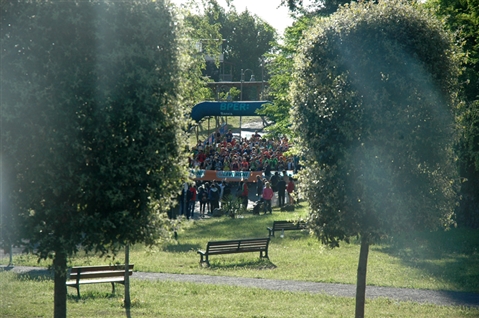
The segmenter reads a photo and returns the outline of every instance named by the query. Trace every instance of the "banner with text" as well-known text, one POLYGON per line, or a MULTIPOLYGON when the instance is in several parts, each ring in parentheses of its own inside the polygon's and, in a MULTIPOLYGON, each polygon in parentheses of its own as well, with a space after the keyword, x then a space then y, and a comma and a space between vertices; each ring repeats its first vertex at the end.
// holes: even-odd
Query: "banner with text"
POLYGON ((204 170, 200 170, 190 169, 190 177, 195 180, 210 181, 216 180, 217 181, 231 181, 238 182, 242 180, 242 179, 248 182, 255 182, 258 175, 260 176, 264 175, 262 171, 226 171, 204 170))

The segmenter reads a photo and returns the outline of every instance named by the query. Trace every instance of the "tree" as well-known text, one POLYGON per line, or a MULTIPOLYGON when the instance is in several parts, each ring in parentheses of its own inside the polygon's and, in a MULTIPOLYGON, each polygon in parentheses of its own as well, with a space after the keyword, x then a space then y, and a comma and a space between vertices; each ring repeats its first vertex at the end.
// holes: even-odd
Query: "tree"
POLYGON ((306 15, 294 22, 291 27, 286 28, 284 38, 284 43, 278 45, 276 52, 267 55, 268 62, 266 65, 270 79, 267 94, 272 102, 264 105, 257 113, 260 115, 266 116, 271 124, 266 128, 269 133, 278 136, 285 135, 290 136, 294 135, 291 125, 291 116, 290 118, 291 103, 289 98, 290 84, 292 81, 292 74, 294 70, 294 58, 300 41, 304 32, 313 23, 313 19, 307 16, 306 15))
POLYGON ((463 48, 467 55, 465 61, 465 71, 461 75, 460 79, 464 88, 465 97, 467 101, 472 102, 479 99, 479 12, 479 8, 476 1, 470 0, 459 1, 457 0, 431 0, 426 4, 436 10, 436 14, 440 17, 446 19, 446 25, 452 32, 458 32, 463 42, 463 48))
POLYGON ((194 62, 187 63, 188 67, 195 68, 185 74, 190 74, 189 79, 184 90, 184 95, 189 96, 186 98, 192 102, 191 108, 200 101, 208 100, 214 98, 213 93, 204 83, 211 80, 208 76, 219 81, 219 73, 215 74, 219 60, 219 56, 221 52, 222 37, 219 31, 220 26, 219 23, 210 23, 210 19, 206 16, 212 14, 216 16, 219 14, 219 5, 215 2, 211 2, 203 3, 203 7, 199 6, 196 0, 190 0, 180 11, 180 15, 184 17, 182 31, 183 36, 181 40, 185 42, 186 47, 190 48, 189 54, 184 54, 184 58, 194 62), (210 57, 216 59, 211 63, 206 63, 206 57, 210 57), (209 68, 213 68, 214 72, 209 72, 209 68), (198 12, 206 12, 202 15, 198 12), (199 74, 205 75, 200 78, 199 74))
POLYGON ((479 95, 479 8, 476 2, 468 0, 464 1, 448 0, 436 0, 429 1, 425 4, 435 9, 438 16, 446 20, 446 26, 452 31, 456 33, 460 36, 466 56, 464 60, 464 72, 460 75, 460 80, 464 95, 467 102, 466 108, 461 119, 461 125, 465 128, 464 133, 458 146, 460 174, 464 181, 461 185, 461 192, 462 200, 457 212, 458 218, 458 225, 475 228, 479 228, 479 194, 477 190, 479 186, 479 148, 477 142, 479 127, 478 117, 479 95))
MULTIPOLYGON (((233 5, 229 2, 227 9, 220 6, 216 0, 190 0, 187 4, 188 9, 184 10, 185 24, 191 32, 188 33, 190 40, 195 42, 201 50, 197 55, 209 58, 202 73, 212 81, 240 81, 242 77, 241 70, 247 70, 242 78, 248 82, 253 74, 256 81, 266 80, 262 58, 267 53, 271 52, 276 42, 276 31, 268 24, 248 11, 238 13, 233 5), (219 54, 223 55, 224 60, 215 59, 219 54)), ((256 98, 256 91, 246 88, 242 91, 244 99, 251 99, 256 98)), ((229 93, 231 97, 236 92, 236 88, 229 91, 215 92, 219 95, 229 93)), ((203 65, 205 61, 197 63, 203 65)), ((207 98, 213 96, 202 95, 207 98)))
POLYGON ((356 305, 356 317, 364 317, 367 261, 369 246, 392 234, 418 229, 436 229, 453 225, 457 175, 453 160, 454 124, 454 112, 457 105, 457 77, 459 73, 459 59, 452 35, 445 31, 444 26, 427 11, 399 0, 370 3, 351 4, 330 17, 319 21, 304 37, 296 63, 292 93, 294 112, 293 121, 301 139, 300 147, 306 160, 303 177, 304 190, 311 207, 309 220, 312 231, 324 243, 336 248, 342 240, 348 242, 351 237, 358 237, 361 244, 358 267, 356 305))
POLYGON ((1 146, 3 169, 12 172, 11 182, 6 189, 11 209, 1 212, 18 218, 17 239, 26 240, 28 249, 43 259, 52 258, 54 273, 54 317, 66 317, 66 277, 67 261, 81 246, 87 251, 114 253, 124 247, 139 242, 153 244, 167 225, 166 213, 186 175, 183 152, 185 139, 181 134, 182 110, 176 101, 179 93, 180 70, 178 60, 181 51, 172 14, 164 1, 109 2, 97 1, 59 1, 39 2, 21 1, 2 3, 0 48, 2 64, 1 82, 1 146))
POLYGON ((308 0, 305 1, 301 0, 282 0, 281 4, 288 7, 291 12, 297 12, 303 14, 312 15, 310 14, 318 15, 327 16, 334 13, 338 10, 339 6, 352 2, 348 0, 308 0))
MULTIPOLYGON (((255 75, 256 80, 261 80, 262 69, 261 66, 261 57, 272 50, 276 41, 276 31, 267 23, 255 15, 246 10, 242 13, 238 13, 233 5, 228 6, 227 10, 220 6, 216 0, 208 0, 203 2, 203 10, 198 10, 205 13, 191 16, 187 18, 189 24, 197 30, 210 30, 207 32, 202 31, 197 33, 202 35, 206 40, 211 41, 210 37, 204 35, 213 34, 218 30, 222 41, 222 52, 224 55, 225 64, 219 66, 225 69, 225 73, 231 73, 233 81, 241 81, 241 69, 250 69, 252 73, 248 72, 246 80, 248 81, 251 74, 255 75)), ((217 81, 219 80, 218 66, 215 67, 209 65, 209 71, 206 75, 217 81)))
POLYGON ((226 38, 224 52, 226 61, 232 64, 232 70, 233 80, 237 81, 241 80, 241 70, 251 69, 253 74, 246 74, 244 80, 248 81, 250 75, 254 74, 257 80, 262 80, 261 57, 265 54, 271 51, 276 41, 276 31, 268 24, 255 15, 246 10, 241 13, 237 13, 233 6, 227 13, 227 18, 223 23, 220 32, 225 40, 226 38))

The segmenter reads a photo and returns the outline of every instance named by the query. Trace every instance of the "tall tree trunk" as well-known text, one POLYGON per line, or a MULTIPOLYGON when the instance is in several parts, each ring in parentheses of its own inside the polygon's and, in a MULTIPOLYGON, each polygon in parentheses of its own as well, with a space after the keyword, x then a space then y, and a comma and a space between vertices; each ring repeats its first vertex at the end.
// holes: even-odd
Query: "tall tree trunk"
POLYGON ((54 318, 67 318, 67 307, 66 298, 67 292, 66 288, 67 266, 67 259, 66 254, 62 251, 55 251, 55 257, 53 261, 54 277, 54 318))
POLYGON ((129 272, 129 245, 126 245, 125 248, 125 278, 124 289, 125 287, 124 295, 125 293, 124 301, 124 305, 127 310, 131 307, 130 290, 130 282, 129 277, 130 279, 129 272))
POLYGON ((358 265, 357 276, 356 302, 355 318, 364 318, 365 308, 366 284, 367 264, 368 260, 369 246, 369 237, 369 235, 361 236, 361 245, 358 265))

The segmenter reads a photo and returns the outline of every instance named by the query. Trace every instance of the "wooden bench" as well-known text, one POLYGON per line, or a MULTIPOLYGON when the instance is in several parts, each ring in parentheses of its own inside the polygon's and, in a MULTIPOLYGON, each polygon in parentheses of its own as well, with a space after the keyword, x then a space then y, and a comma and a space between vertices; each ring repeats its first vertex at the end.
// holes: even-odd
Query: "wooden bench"
POLYGON ((238 253, 255 252, 260 252, 260 258, 268 258, 268 247, 270 238, 255 238, 253 239, 227 240, 228 241, 214 241, 208 242, 207 246, 206 251, 198 250, 197 254, 200 254, 200 264, 206 263, 209 267, 209 255, 230 254, 238 253))
MULTIPOLYGON (((125 265, 103 265, 101 266, 90 266, 72 267, 68 278, 65 286, 73 287, 77 289, 77 294, 80 299, 80 284, 112 283, 112 293, 115 294, 115 283, 124 284, 125 280, 125 265)), ((129 264, 129 276, 132 276, 134 264, 129 264)))
POLYGON ((276 230, 277 231, 278 231, 301 230, 306 229, 306 223, 303 221, 289 221, 284 220, 280 221, 274 221, 272 227, 267 227, 267 228, 269 232, 269 237, 273 236, 274 238, 276 230))

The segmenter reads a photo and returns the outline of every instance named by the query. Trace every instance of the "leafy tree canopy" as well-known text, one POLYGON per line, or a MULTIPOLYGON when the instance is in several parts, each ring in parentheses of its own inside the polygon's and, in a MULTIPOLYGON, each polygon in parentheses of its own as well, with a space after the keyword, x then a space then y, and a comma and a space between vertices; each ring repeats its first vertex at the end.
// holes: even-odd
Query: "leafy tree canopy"
POLYGON ((266 66, 269 78, 269 86, 267 90, 268 99, 273 103, 266 104, 256 113, 266 116, 271 123, 266 129, 270 134, 278 136, 285 135, 290 137, 296 135, 291 128, 291 116, 290 118, 291 103, 289 97, 290 85, 292 81, 292 74, 294 70, 294 58, 304 31, 313 23, 314 19, 308 16, 303 16, 293 23, 291 27, 286 28, 283 43, 277 45, 277 50, 273 53, 265 55, 268 61, 266 66))
POLYGON ((453 110, 457 103, 458 50, 450 33, 444 31, 444 26, 428 12, 400 1, 384 1, 376 5, 371 3, 351 4, 327 19, 320 20, 309 32, 302 42, 301 51, 296 62, 293 87, 294 127, 301 136, 301 148, 307 160, 304 176, 305 191, 312 207, 311 222, 318 237, 330 246, 337 246, 340 241, 359 234, 367 235, 373 240, 394 232, 414 228, 430 227, 435 228, 452 224, 455 196, 456 173, 451 159, 453 136, 453 110))
MULTIPOLYGON (((245 70, 250 69, 245 76, 245 80, 248 81, 253 73, 256 80, 261 80, 262 72, 261 63, 261 59, 264 54, 271 52, 276 42, 277 35, 274 28, 257 16, 252 14, 246 10, 240 14, 236 9, 232 3, 225 9, 218 4, 216 0, 208 0, 203 2, 201 7, 187 17, 188 24, 195 30, 208 30, 207 32, 199 31, 202 36, 204 46, 211 49, 205 53, 212 52, 211 47, 213 43, 224 55, 224 63, 220 66, 217 60, 215 67, 209 65, 206 74, 216 81, 220 81, 220 73, 225 74, 232 75, 231 81, 241 81, 241 69, 245 70)), ((193 1, 192 5, 197 2, 193 1)))
POLYGON ((105 252, 118 249, 121 245, 142 242, 152 243, 158 236, 158 231, 164 223, 161 212, 168 208, 185 175, 181 150, 184 143, 180 130, 182 117, 181 108, 176 103, 180 70, 178 60, 180 49, 171 12, 163 1, 112 2, 16 1, 2 5, 1 24, 1 58, 2 62, 1 85, 2 162, 13 174, 6 189, 10 200, 10 212, 16 216, 19 227, 18 237, 28 240, 42 259, 59 252, 69 255, 75 252, 80 244, 86 248, 105 252))
POLYGON ((464 86, 464 91, 468 101, 479 100, 479 7, 477 1, 471 0, 460 1, 458 0, 431 0, 427 4, 435 9, 438 15, 446 19, 446 24, 450 30, 459 34, 463 41, 463 47, 467 55, 465 62, 466 69, 462 75, 461 80, 464 86))
POLYGON ((313 14, 327 16, 337 11, 339 6, 350 3, 352 1, 344 0, 282 0, 281 4, 287 7, 291 12, 296 13, 309 15, 313 14))
POLYGON ((354 236, 359 236, 361 244, 358 266, 355 318, 364 318, 367 264, 369 245, 390 234, 425 228, 433 229, 452 225, 455 205, 457 173, 453 162, 454 108, 457 104, 457 79, 460 63, 452 35, 445 31, 444 26, 427 11, 400 0, 378 2, 378 4, 361 3, 343 7, 329 18, 320 20, 304 37, 296 63, 292 89, 294 111, 293 122, 300 138, 300 147, 306 160, 303 178, 304 189, 311 206, 310 227, 322 242, 334 247, 354 236))
POLYGON ((434 9, 438 17, 444 19, 447 27, 458 35, 466 55, 463 64, 464 70, 460 77, 462 92, 467 103, 465 109, 460 118, 461 124, 465 129, 457 148, 461 178, 465 181, 461 185, 461 203, 457 210, 458 226, 479 227, 479 195, 477 189, 479 185, 479 162, 478 131, 479 79, 479 8, 476 1, 438 0, 426 1, 425 6, 434 9))

